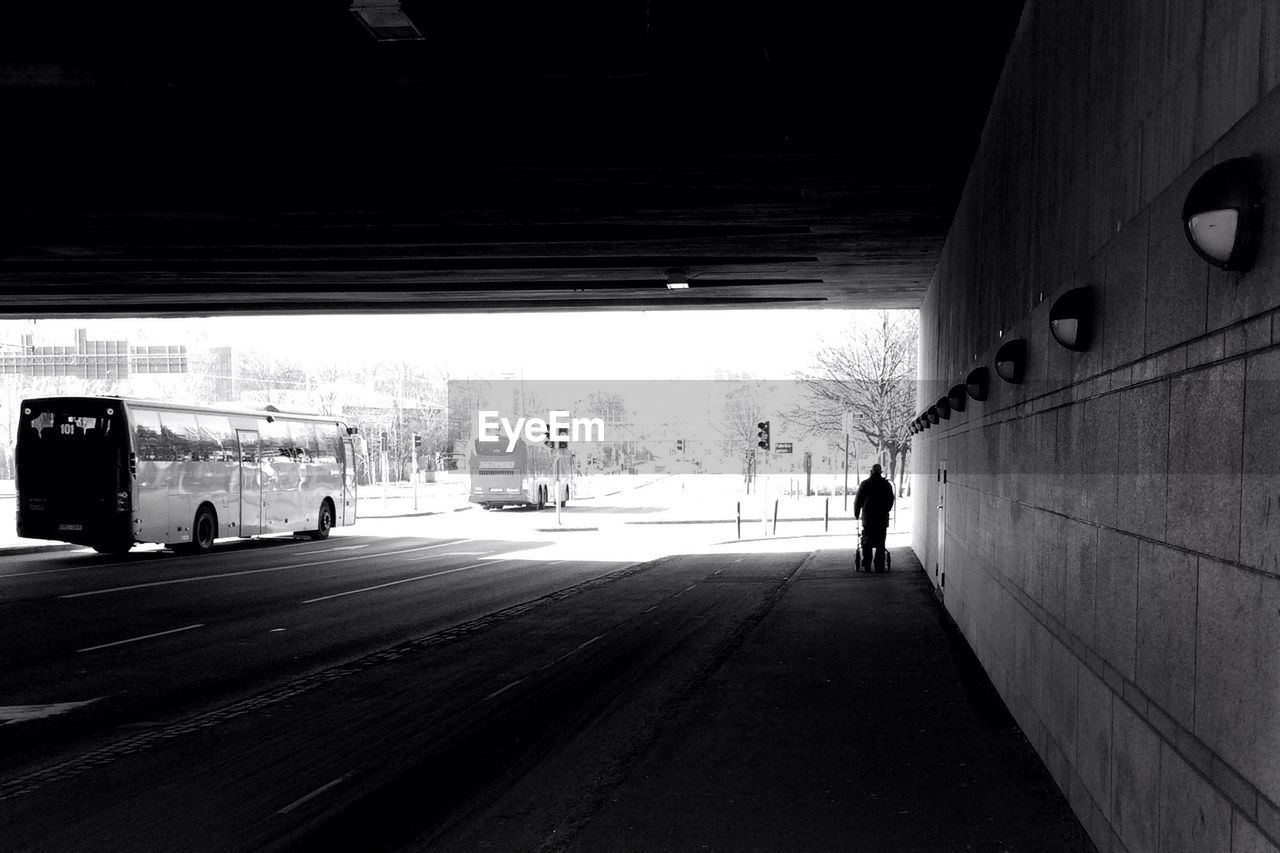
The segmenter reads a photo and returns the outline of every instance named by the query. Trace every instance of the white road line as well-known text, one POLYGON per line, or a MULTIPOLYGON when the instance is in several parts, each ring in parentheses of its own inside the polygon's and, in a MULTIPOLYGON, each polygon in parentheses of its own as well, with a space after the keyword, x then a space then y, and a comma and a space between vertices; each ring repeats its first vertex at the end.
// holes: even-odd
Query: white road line
MULTIPOLYGON (((0 574, 0 580, 7 578, 56 573, 62 573, 75 571, 84 572, 94 570, 127 566, 142 566, 146 564, 143 560, 138 561, 105 563, 97 563, 53 569, 34 570, 26 572, 4 573, 0 574)), ((164 559, 162 558, 157 552, 157 559, 164 559)))
POLYGON ((387 552, 374 555, 362 555, 323 561, 317 561, 273 567, 165 580, 61 595, 60 599, 72 599, 139 589, 207 580, 281 571, 325 565, 330 565, 357 560, 369 559, 373 557, 387 557, 419 552, 452 545, 461 540, 399 551, 387 552))
POLYGON ((351 777, 352 773, 348 773, 320 787, 279 810, 277 814, 283 815, 302 805, 312 799, 337 785, 341 784, 351 777))
POLYGON ((521 678, 514 681, 502 688, 487 696, 481 700, 482 703, 489 701, 495 698, 520 684, 525 679, 521 678))
POLYGON ((340 551, 355 550, 369 547, 369 543, 363 544, 343 546, 316 550, 307 553, 326 553, 340 551))
POLYGON ((78 566, 55 569, 47 569, 24 572, 8 573, 0 574, 0 579, 55 573, 61 573, 73 571, 79 571, 83 572, 91 569, 106 568, 123 564, 109 564, 104 566, 95 564, 91 566, 78 566))
MULTIPOLYGON (((669 598, 664 601, 670 601, 696 588, 697 584, 693 584, 669 597, 669 598)), ((657 609, 663 602, 659 602, 643 611, 642 615, 650 613, 657 609)))
POLYGON ((401 579, 377 585, 309 599, 299 602, 304 605, 365 592, 378 590, 405 583, 442 576, 485 566, 491 566, 507 560, 501 559, 441 571, 413 577, 401 579))
POLYGON ((544 666, 540 671, 550 668, 556 665, 590 645, 603 638, 606 635, 602 634, 594 637, 561 656, 551 663, 544 666))
POLYGON ((204 627, 203 623, 178 628, 113 642, 80 649, 76 650, 79 653, 89 652, 102 649, 136 642, 149 639, 178 633, 204 627))

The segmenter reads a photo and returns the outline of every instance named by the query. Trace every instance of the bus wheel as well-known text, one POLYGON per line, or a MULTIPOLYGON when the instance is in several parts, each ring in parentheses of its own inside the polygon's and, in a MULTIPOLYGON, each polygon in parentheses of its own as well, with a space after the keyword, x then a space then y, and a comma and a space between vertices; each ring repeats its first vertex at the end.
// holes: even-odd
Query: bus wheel
POLYGON ((333 509, 328 499, 324 499, 321 504, 318 517, 318 526, 316 530, 312 531, 310 535, 313 540, 324 540, 328 538, 331 529, 333 525, 333 509))
POLYGON ((217 523, 215 514, 211 507, 204 505, 197 512, 193 523, 190 550, 199 553, 205 553, 212 550, 217 531, 217 523))

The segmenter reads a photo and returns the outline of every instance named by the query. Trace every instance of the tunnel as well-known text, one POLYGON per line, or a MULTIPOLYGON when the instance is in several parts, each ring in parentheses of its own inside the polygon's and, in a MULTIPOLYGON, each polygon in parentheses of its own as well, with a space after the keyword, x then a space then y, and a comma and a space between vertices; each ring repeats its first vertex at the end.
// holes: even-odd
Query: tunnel
POLYGON ((258 9, 143 3, 108 11, 91 2, 0 12, 0 151, 0 318, 56 318, 784 308, 907 308, 920 312, 920 371, 913 441, 911 548, 934 591, 1097 850, 1246 852, 1280 850, 1280 426, 1280 216, 1271 208, 1280 196, 1280 6, 1263 0, 1032 1, 848 11, 656 2, 444 8, 403 0, 389 29, 371 25, 361 2, 273 3, 258 9))

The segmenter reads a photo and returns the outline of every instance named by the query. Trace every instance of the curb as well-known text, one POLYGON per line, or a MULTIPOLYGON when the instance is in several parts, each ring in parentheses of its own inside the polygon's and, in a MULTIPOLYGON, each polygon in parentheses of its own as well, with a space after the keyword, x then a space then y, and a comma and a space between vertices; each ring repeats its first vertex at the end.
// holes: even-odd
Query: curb
POLYGON ((86 547, 69 543, 59 543, 47 545, 21 545, 9 547, 0 545, 0 556, 17 556, 38 553, 67 551, 80 549, 86 547))

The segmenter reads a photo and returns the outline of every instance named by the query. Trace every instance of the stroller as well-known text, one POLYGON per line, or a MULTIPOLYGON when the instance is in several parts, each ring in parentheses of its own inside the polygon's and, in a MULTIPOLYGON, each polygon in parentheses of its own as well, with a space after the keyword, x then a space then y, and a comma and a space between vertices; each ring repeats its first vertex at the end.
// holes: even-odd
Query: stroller
POLYGON ((887 573, 891 571, 891 552, 886 546, 883 550, 884 560, 884 565, 882 569, 876 569, 873 564, 864 566, 864 541, 866 534, 865 529, 860 531, 855 562, 855 571, 872 573, 877 572, 887 573))

